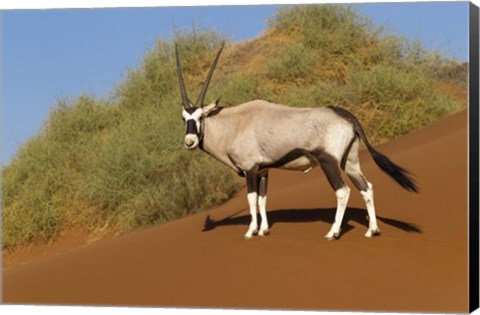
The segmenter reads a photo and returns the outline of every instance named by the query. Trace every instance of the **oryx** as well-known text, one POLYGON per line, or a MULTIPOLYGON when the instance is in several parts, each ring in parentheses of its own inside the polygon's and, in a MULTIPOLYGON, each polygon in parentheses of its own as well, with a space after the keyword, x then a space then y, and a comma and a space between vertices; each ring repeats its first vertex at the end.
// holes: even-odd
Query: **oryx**
POLYGON ((369 142, 358 120, 349 112, 339 107, 303 108, 293 108, 261 100, 256 100, 230 107, 218 107, 219 99, 207 105, 203 103, 212 75, 224 46, 223 43, 210 68, 195 105, 188 98, 184 84, 178 49, 175 44, 176 63, 183 106, 182 115, 186 125, 184 144, 188 150, 198 147, 246 178, 248 192, 247 197, 251 218, 251 222, 244 238, 248 239, 257 234, 263 236, 269 233, 266 209, 268 170, 274 168, 307 171, 318 165, 322 168, 337 197, 337 206, 335 220, 325 238, 329 240, 339 237, 341 225, 350 192, 341 175, 342 169, 347 174, 364 199, 368 212, 369 226, 365 236, 371 237, 380 233, 376 218, 373 199, 373 186, 362 173, 359 162, 359 154, 360 139, 364 142, 373 159, 380 168, 406 190, 417 192, 417 187, 407 171, 373 148, 369 142), (259 230, 257 220, 257 203, 262 221, 259 230))

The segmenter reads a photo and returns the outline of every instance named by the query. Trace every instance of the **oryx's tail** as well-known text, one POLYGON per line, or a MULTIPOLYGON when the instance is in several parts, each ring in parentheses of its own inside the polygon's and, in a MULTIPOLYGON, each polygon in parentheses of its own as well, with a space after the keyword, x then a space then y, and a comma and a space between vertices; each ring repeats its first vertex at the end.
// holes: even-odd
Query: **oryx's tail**
POLYGON ((346 119, 352 123, 354 130, 363 141, 376 164, 380 167, 381 170, 387 174, 392 178, 401 186, 405 189, 409 191, 418 192, 418 188, 415 182, 411 177, 411 173, 393 162, 386 156, 376 150, 369 142, 362 127, 359 122, 353 114, 344 109, 337 107, 330 106, 337 114, 346 119))

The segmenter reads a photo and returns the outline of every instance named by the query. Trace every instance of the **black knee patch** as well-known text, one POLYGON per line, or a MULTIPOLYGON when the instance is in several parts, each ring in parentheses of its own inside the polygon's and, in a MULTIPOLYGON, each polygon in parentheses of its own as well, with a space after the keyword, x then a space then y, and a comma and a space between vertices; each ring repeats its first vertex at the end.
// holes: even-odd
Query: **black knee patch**
POLYGON ((266 196, 267 192, 267 188, 268 178, 267 176, 264 176, 260 178, 258 186, 259 186, 259 196, 266 196))

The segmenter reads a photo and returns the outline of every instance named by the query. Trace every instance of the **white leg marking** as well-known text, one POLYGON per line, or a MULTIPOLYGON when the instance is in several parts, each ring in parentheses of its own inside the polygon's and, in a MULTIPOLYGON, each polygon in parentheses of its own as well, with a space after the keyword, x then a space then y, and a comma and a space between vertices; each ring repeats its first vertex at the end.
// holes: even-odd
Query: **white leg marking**
POLYGON ((330 230, 325 237, 328 241, 339 237, 341 225, 345 211, 348 202, 350 191, 350 187, 346 186, 336 191, 337 201, 337 208, 334 222, 330 230))
POLYGON ((378 228, 375 211, 373 197, 373 186, 372 184, 368 182, 368 187, 367 191, 362 191, 360 192, 366 204, 369 218, 369 227, 366 233, 365 232, 365 237, 369 238, 375 235, 376 235, 380 234, 380 230, 378 228))
POLYGON ((261 222, 260 229, 258 235, 263 236, 268 235, 269 233, 269 229, 266 211, 266 205, 267 197, 265 196, 259 196, 258 198, 258 202, 259 210, 261 218, 261 222))
POLYGON ((251 192, 247 194, 247 196, 251 218, 251 222, 248 230, 244 236, 245 239, 248 239, 258 233, 258 227, 256 210, 257 202, 257 193, 255 192, 251 192))

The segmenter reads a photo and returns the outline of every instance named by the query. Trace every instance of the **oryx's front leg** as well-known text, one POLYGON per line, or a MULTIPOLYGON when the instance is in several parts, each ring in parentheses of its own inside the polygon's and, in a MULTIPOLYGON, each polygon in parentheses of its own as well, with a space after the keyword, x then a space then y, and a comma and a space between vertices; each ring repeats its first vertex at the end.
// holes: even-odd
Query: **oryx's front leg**
POLYGON ((269 234, 269 228, 266 211, 267 192, 268 176, 268 171, 266 171, 259 176, 258 185, 258 202, 259 210, 261 218, 260 231, 259 229, 258 235, 265 236, 269 234))
POLYGON ((249 239, 258 233, 257 213, 256 212, 258 196, 258 184, 259 184, 258 180, 257 173, 253 172, 247 172, 246 176, 248 195, 247 193, 247 197, 251 218, 251 222, 247 231, 243 238, 249 239))

